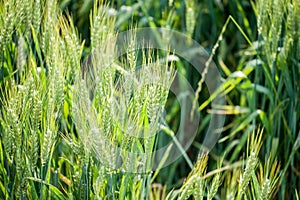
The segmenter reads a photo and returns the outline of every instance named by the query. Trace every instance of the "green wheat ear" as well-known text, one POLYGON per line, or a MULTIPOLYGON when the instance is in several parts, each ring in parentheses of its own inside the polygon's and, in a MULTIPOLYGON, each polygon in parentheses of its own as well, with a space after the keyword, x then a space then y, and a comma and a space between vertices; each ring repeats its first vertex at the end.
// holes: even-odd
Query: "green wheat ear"
POLYGON ((199 157, 191 172, 189 174, 186 180, 180 190, 180 194, 179 199, 187 199, 192 195, 193 195, 195 199, 199 199, 199 200, 203 199, 205 190, 205 181, 202 177, 206 174, 207 163, 208 159, 208 155, 207 154, 203 154, 199 156, 199 157))
POLYGON ((61 31, 63 39, 62 43, 64 44, 62 49, 65 57, 68 59, 66 60, 69 64, 66 74, 72 80, 79 73, 80 69, 82 52, 83 52, 83 47, 84 43, 80 44, 78 33, 78 32, 74 25, 72 21, 72 18, 68 13, 66 18, 61 13, 58 18, 59 24, 60 29, 61 27, 61 31))
MULTIPOLYGON (((209 200, 214 199, 212 198, 216 195, 221 184, 221 178, 222 174, 223 173, 219 172, 215 175, 214 176, 212 180, 211 186, 209 192, 208 190, 207 199, 209 200)), ((221 168, 223 160, 224 160, 224 157, 222 157, 218 162, 218 168, 221 168)))
POLYGON ((33 4, 33 14, 32 25, 34 29, 36 34, 39 34, 40 28, 42 17, 42 0, 35 0, 33 4))
POLYGON ((186 14, 186 32, 188 37, 191 38, 192 38, 195 29, 197 14, 199 9, 197 4, 195 0, 185 0, 186 11, 185 16, 186 14))
POLYGON ((257 131, 257 135, 256 136, 254 131, 251 136, 248 139, 248 144, 247 148, 248 156, 246 161, 246 165, 243 173, 240 177, 239 187, 238 192, 238 198, 241 198, 245 193, 252 178, 252 174, 254 173, 257 166, 259 162, 258 155, 259 152, 262 144, 261 141, 263 130, 263 129, 257 131))
POLYGON ((259 167, 259 172, 258 177, 260 178, 259 180, 261 181, 260 186, 261 187, 260 190, 259 199, 262 200, 267 200, 272 199, 272 197, 277 187, 279 179, 280 178, 282 174, 280 172, 280 165, 277 160, 273 161, 271 160, 272 158, 271 154, 266 161, 264 165, 260 164, 259 167))

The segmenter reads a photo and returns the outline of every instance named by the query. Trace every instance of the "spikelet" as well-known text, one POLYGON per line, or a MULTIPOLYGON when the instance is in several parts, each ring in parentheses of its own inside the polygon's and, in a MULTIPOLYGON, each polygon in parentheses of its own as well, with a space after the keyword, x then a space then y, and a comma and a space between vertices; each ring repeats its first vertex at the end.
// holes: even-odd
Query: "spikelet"
POLYGON ((221 173, 217 173, 213 178, 210 190, 208 191, 208 195, 207 199, 209 200, 213 199, 213 198, 216 194, 218 190, 220 185, 221 185, 221 173))
POLYGON ((262 163, 261 165, 260 163, 259 170, 260 168, 258 176, 260 181, 261 188, 260 189, 260 194, 258 195, 258 199, 263 200, 267 200, 271 199, 276 189, 279 179, 281 175, 280 170, 280 164, 276 161, 278 160, 273 161, 270 159, 272 159, 271 154, 266 161, 263 167, 262 163))
MULTIPOLYGON (((57 47, 56 49, 57 44, 58 46, 57 39, 54 35, 50 35, 50 32, 49 35, 49 39, 50 40, 46 41, 47 48, 46 46, 45 49, 43 49, 45 52, 46 60, 48 65, 47 66, 48 68, 49 80, 52 80, 51 77, 54 77, 55 73, 54 67, 58 67, 58 62, 57 64, 58 59, 58 55, 59 53, 57 47)), ((53 85, 50 86, 53 87, 53 85)))
POLYGON ((192 195, 197 199, 201 200, 204 196, 204 192, 205 188, 204 187, 204 183, 205 183, 202 177, 206 172, 207 163, 208 159, 208 155, 206 154, 201 154, 203 155, 199 155, 199 157, 191 172, 189 174, 184 184, 181 188, 180 190, 180 194, 179 199, 187 199, 192 195))
MULTIPOLYGON (((10 129, 9 134, 10 136, 8 137, 12 137, 12 153, 14 154, 16 151, 16 149, 20 148, 22 143, 22 132, 21 125, 19 119, 18 114, 15 109, 16 108, 11 107, 8 109, 7 118, 7 122, 11 128, 10 129)), ((18 105, 19 104, 18 100, 16 100, 12 99, 12 106, 18 105)))
POLYGON ((16 171, 17 177, 16 175, 17 182, 16 187, 15 185, 17 191, 17 195, 20 197, 22 192, 21 189, 21 183, 23 171, 22 154, 21 148, 18 148, 15 155, 16 171))
POLYGON ((252 174, 255 170, 257 166, 258 162, 258 160, 257 156, 253 151, 247 159, 246 166, 246 167, 242 176, 240 177, 239 190, 240 195, 243 195, 245 193, 249 183, 251 179, 252 174))
POLYGON ((180 199, 184 199, 184 200, 188 199, 191 195, 194 195, 195 199, 202 200, 204 195, 203 187, 204 183, 203 185, 204 180, 199 176, 195 174, 196 175, 191 176, 187 182, 186 182, 182 188, 179 198, 180 199))
POLYGON ((33 4, 33 15, 32 24, 36 34, 37 36, 40 30, 40 27, 42 15, 42 10, 41 10, 42 8, 41 4, 42 4, 41 0, 35 0, 33 4))
POLYGON ((1 119, 0 118, 1 126, 3 131, 2 134, 2 138, 4 149, 8 157, 11 157, 12 155, 13 138, 12 137, 9 133, 10 133, 10 131, 3 120, 1 119))
POLYGON ((127 46, 128 46, 127 55, 127 59, 129 64, 129 68, 131 71, 135 71, 137 58, 136 53, 136 51, 135 53, 137 47, 136 46, 136 34, 133 30, 130 35, 130 38, 127 39, 129 40, 127 46))
POLYGON ((98 5, 99 1, 97 0, 94 4, 94 12, 90 15, 91 27, 91 45, 92 49, 96 49, 98 46, 101 40, 101 36, 100 34, 102 30, 101 29, 101 28, 104 29, 108 27, 101 27, 102 24, 100 23, 104 21, 104 17, 105 17, 104 11, 101 10, 100 12, 98 9, 98 5))
POLYGON ((205 181, 203 179, 198 177, 198 179, 199 180, 195 181, 194 188, 195 190, 193 194, 195 200, 196 199, 202 200, 204 198, 205 188, 205 181))
POLYGON ((64 102, 64 96, 65 98, 64 91, 65 84, 64 81, 64 73, 61 68, 60 70, 56 68, 55 70, 55 74, 54 74, 56 78, 54 82, 55 98, 54 105, 55 105, 57 110, 55 111, 57 112, 59 111, 64 102))
MULTIPOLYGON (((102 0, 96 0, 94 3, 94 7, 93 12, 90 16, 91 26, 91 44, 92 52, 98 51, 102 49, 102 43, 107 41, 111 35, 111 34, 115 32, 113 30, 115 22, 115 17, 113 16, 108 16, 107 11, 108 6, 104 4, 102 0)), ((108 53, 107 56, 111 56, 108 53)))
POLYGON ((31 130, 30 139, 29 138, 31 145, 29 155, 31 159, 32 165, 35 166, 37 162, 39 147, 39 136, 38 138, 39 128, 40 124, 42 115, 42 102, 39 98, 38 96, 38 92, 35 90, 33 93, 33 105, 31 121, 32 126, 31 130))
POLYGON ((273 63, 270 63, 276 59, 278 44, 282 30, 282 21, 284 13, 285 13, 284 8, 284 2, 281 0, 276 0, 273 2, 272 9, 272 20, 271 18, 272 23, 270 32, 271 34, 271 48, 272 56, 270 59, 269 64, 271 67, 273 63))
POLYGON ((23 70, 23 68, 26 63, 25 45, 24 42, 25 44, 24 38, 21 36, 20 35, 18 42, 18 51, 17 64, 17 68, 21 73, 23 70))
POLYGON ((270 5, 269 1, 259 0, 257 2, 258 12, 257 25, 258 33, 265 38, 266 36, 267 38, 267 30, 263 27, 267 24, 267 20, 268 14, 270 11, 270 5))
POLYGON ((187 0, 185 1, 186 9, 186 29, 187 35, 188 37, 192 37, 195 27, 196 23, 196 19, 198 11, 196 3, 194 0, 187 0))
POLYGON ((260 200, 267 200, 271 199, 269 197, 271 190, 271 184, 269 179, 266 179, 266 181, 265 179, 261 188, 261 192, 260 190, 261 193, 259 199, 260 200))
POLYGON ((16 17, 13 8, 16 5, 12 5, 11 1, 6 1, 4 4, 5 7, 3 15, 4 19, 2 29, 0 33, 0 47, 1 51, 5 49, 6 46, 11 39, 11 34, 12 36, 15 20, 14 20, 15 18, 13 17, 16 17))
POLYGON ((44 132, 43 137, 43 141, 41 151, 41 159, 42 165, 45 165, 48 160, 51 149, 53 144, 54 144, 54 140, 55 140, 53 131, 52 131, 48 129, 44 132))
POLYGON ((286 59, 290 50, 291 45, 294 43, 294 37, 296 33, 294 19, 295 21, 295 16, 294 9, 292 5, 293 4, 288 4, 288 13, 286 21, 286 29, 287 31, 284 40, 283 46, 284 54, 284 55, 286 59))
POLYGON ((3 119, 1 119, 1 123, 3 128, 4 128, 3 133, 3 141, 5 149, 5 150, 12 159, 14 157, 17 150, 17 149, 21 147, 21 138, 22 132, 20 120, 19 116, 22 105, 21 100, 20 93, 22 93, 18 91, 17 87, 14 82, 12 82, 11 89, 11 93, 7 94, 7 99, 4 100, 4 104, 6 108, 3 113, 3 119))
POLYGON ((60 26, 64 38, 65 48, 66 54, 70 63, 69 69, 71 78, 74 78, 76 73, 79 71, 81 55, 82 55, 82 49, 78 40, 78 38, 76 30, 72 21, 71 16, 68 15, 66 19, 62 14, 59 18, 60 26))
POLYGON ((238 192, 238 196, 241 197, 244 195, 248 187, 249 183, 252 179, 252 172, 253 174, 259 162, 258 155, 259 152, 261 147, 261 139, 263 131, 264 130, 258 130, 257 134, 258 135, 254 136, 255 133, 253 131, 253 134, 248 139, 248 145, 247 149, 248 151, 248 155, 249 155, 246 162, 246 166, 243 173, 240 177, 239 187, 238 192))
POLYGON ((32 128, 33 131, 38 131, 41 120, 42 110, 42 102, 40 98, 37 90, 34 90, 32 96, 32 114, 31 120, 32 128))
POLYGON ((53 39, 54 41, 52 30, 54 29, 54 25, 56 20, 57 7, 56 9, 57 3, 57 1, 51 0, 46 0, 46 4, 45 8, 46 8, 44 19, 42 34, 42 44, 41 46, 43 51, 46 56, 51 56, 53 52, 47 52, 49 51, 49 47, 51 47, 55 48, 55 46, 53 44, 53 39))
POLYGON ((293 5, 294 5, 292 17, 293 19, 293 29, 294 37, 296 41, 293 47, 294 47, 295 54, 295 58, 299 58, 300 56, 300 32, 300 14, 299 16, 300 10, 300 2, 298 1, 293 1, 293 5))
POLYGON ((25 13, 24 19, 24 23, 27 30, 25 31, 29 31, 29 29, 32 24, 32 16, 33 18, 32 13, 33 15, 32 10, 33 12, 32 5, 32 1, 30 0, 23 0, 23 6, 22 6, 24 9, 24 15, 25 13))
POLYGON ((172 63, 169 69, 167 68, 167 64, 162 64, 157 61, 152 61, 153 54, 150 51, 147 56, 143 53, 143 67, 139 71, 138 78, 139 82, 135 83, 135 88, 137 88, 137 93, 136 97, 138 104, 137 109, 138 107, 138 112, 141 112, 143 106, 146 108, 147 115, 150 121, 150 123, 154 122, 155 123, 161 112, 165 104, 168 95, 168 91, 174 78, 174 71, 172 63))

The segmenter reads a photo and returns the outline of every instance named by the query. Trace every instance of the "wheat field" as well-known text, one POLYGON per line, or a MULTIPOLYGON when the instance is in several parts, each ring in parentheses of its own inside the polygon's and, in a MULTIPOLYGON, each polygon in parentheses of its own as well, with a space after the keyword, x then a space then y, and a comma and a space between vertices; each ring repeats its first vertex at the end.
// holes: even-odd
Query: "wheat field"
MULTIPOLYGON (((191 199, 262 199, 299 199, 300 184, 300 0, 231 0, 227 1, 193 0, 146 1, 64 0, 1 0, 0 6, 0 199, 148 199, 152 200, 191 199), (174 42, 193 47, 196 40, 206 52, 202 71, 198 72, 192 66, 193 60, 187 62, 177 49, 162 48, 170 39, 169 32, 159 32, 166 29, 185 39, 174 42), (224 123, 218 130, 218 135, 210 150, 202 142, 214 116, 222 116, 224 123), (186 133, 191 129, 188 123, 191 118, 197 118, 195 134, 187 147, 182 142, 188 139, 175 134, 183 128, 186 133), (146 45, 138 36, 145 27, 153 32, 157 48, 146 45), (209 84, 212 63, 220 75, 219 85, 211 92, 209 84), (218 104, 218 97, 224 98, 225 104, 218 104), (174 152, 181 155, 170 162, 174 152), (187 84, 195 94, 189 96, 187 84), (158 150, 167 146, 162 152, 158 150), (191 113, 185 109, 193 109, 191 113)), ((192 55, 192 49, 182 54, 192 55)))

